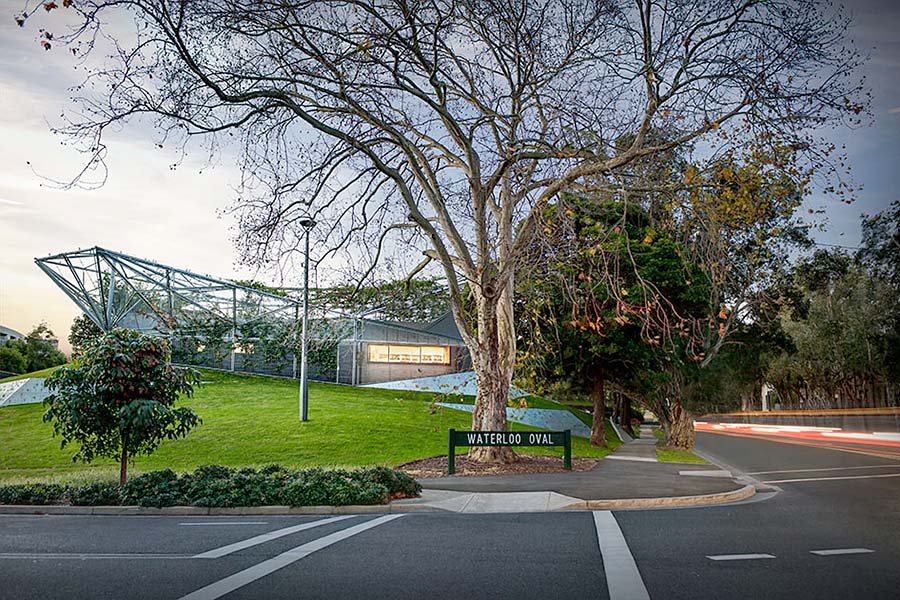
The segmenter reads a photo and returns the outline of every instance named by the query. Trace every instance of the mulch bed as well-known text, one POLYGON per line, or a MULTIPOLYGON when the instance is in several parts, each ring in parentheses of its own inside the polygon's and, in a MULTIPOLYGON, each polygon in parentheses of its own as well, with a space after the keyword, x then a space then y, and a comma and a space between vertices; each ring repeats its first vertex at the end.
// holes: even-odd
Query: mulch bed
MULTIPOLYGON (((470 461, 465 455, 458 455, 455 462, 456 470, 455 475, 475 476, 544 473, 571 472, 564 469, 561 457, 517 454, 515 462, 508 464, 487 464, 470 461)), ((447 456, 443 455, 421 459, 400 465, 396 468, 418 478, 447 477, 447 456)), ((572 471, 588 471, 598 464, 598 459, 584 458, 572 458, 572 471)))

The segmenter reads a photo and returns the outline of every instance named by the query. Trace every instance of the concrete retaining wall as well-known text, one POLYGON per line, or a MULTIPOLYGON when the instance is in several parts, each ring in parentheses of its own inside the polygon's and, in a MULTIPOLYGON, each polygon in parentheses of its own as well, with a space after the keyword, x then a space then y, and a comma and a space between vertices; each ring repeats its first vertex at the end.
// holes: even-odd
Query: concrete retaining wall
POLYGON ((29 378, 0 384, 0 407, 23 404, 41 403, 50 393, 44 385, 45 378, 29 378))

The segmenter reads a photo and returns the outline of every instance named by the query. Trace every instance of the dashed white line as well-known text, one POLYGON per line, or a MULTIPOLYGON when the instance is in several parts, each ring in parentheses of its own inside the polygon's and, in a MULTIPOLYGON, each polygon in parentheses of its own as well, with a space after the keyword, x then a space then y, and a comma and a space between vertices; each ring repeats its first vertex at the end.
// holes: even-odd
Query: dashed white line
POLYGON ((844 555, 873 553, 873 550, 865 548, 847 548, 843 549, 812 550, 810 553, 821 556, 844 555))
POLYGON ((402 517, 402 513, 382 516, 355 526, 339 531, 302 545, 248 568, 182 597, 180 600, 214 600, 302 559, 319 550, 392 520, 402 517))
POLYGON ((762 553, 753 553, 749 554, 737 554, 715 555, 709 555, 707 558, 714 561, 725 561, 746 560, 769 559, 775 559, 774 555, 762 553))
POLYGON ((611 600, 649 600, 649 596, 639 571, 622 533, 614 517, 610 511, 594 511, 593 515, 603 562, 603 566, 609 594, 611 600))
POLYGON ((305 523, 273 531, 231 544, 195 555, 193 558, 205 559, 212 558, 217 558, 288 535, 316 527, 336 522, 353 517, 353 515, 333 517, 305 523))
POLYGON ((256 525, 267 525, 267 522, 261 522, 257 521, 255 522, 183 522, 178 524, 181 526, 233 526, 256 525))
POLYGON ((900 477, 900 473, 894 474, 867 475, 851 476, 828 477, 814 478, 802 478, 764 481, 763 483, 770 484, 779 484, 785 483, 808 482, 829 481, 842 480, 868 479, 879 478, 885 478, 900 477))

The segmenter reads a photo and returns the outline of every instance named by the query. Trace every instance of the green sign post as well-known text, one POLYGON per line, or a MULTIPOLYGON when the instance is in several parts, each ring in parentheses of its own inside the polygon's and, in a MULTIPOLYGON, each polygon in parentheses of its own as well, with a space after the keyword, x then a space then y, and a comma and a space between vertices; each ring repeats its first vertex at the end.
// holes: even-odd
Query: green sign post
POLYGON ((571 470, 571 430, 542 432, 457 431, 449 428, 448 451, 448 474, 453 475, 455 471, 455 453, 456 447, 490 446, 531 446, 554 447, 563 446, 564 450, 563 464, 566 470, 571 470))

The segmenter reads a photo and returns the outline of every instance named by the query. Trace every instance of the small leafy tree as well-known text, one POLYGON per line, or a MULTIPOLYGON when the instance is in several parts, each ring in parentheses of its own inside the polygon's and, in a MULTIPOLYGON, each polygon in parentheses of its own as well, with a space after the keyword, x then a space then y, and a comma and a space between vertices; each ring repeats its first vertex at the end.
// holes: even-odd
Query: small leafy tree
POLYGON ((35 326, 25 339, 27 365, 28 373, 64 364, 67 362, 65 355, 56 348, 57 338, 46 322, 42 322, 35 326))
POLYGON ((73 323, 70 329, 68 340, 72 348, 72 358, 78 358, 83 355, 88 344, 101 336, 103 332, 87 315, 83 314, 74 319, 73 323))
POLYGON ((25 343, 19 340, 12 340, 0 345, 0 371, 4 371, 19 374, 27 372, 27 361, 26 356, 25 343))
POLYGON ((58 369, 46 382, 52 393, 44 402, 48 408, 43 417, 44 422, 53 422, 54 435, 62 436, 61 448, 75 441, 81 446, 72 459, 88 462, 99 456, 120 459, 120 483, 125 484, 127 476, 127 463, 130 456, 151 454, 163 440, 183 437, 202 420, 194 411, 187 407, 173 408, 180 394, 190 396, 197 381, 197 371, 173 368, 170 362, 170 351, 165 340, 130 330, 117 328, 90 342, 78 366, 58 369))

